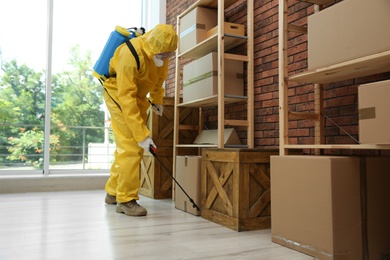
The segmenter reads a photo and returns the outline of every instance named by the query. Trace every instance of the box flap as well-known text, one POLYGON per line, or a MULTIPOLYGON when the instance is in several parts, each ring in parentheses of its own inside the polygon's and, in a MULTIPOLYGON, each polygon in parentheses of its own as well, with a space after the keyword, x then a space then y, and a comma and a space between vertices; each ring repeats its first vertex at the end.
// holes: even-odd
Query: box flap
MULTIPOLYGON (((218 130, 216 129, 214 130, 202 130, 197 137, 194 142, 194 144, 218 144, 218 130)), ((224 144, 237 145, 241 145, 241 142, 234 128, 226 128, 228 129, 224 129, 224 144)))

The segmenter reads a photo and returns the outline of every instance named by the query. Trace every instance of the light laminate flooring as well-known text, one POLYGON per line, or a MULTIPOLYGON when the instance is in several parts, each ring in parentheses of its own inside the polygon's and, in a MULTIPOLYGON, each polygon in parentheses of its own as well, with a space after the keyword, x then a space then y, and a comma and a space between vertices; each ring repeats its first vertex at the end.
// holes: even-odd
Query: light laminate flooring
POLYGON ((139 203, 148 210, 148 215, 144 217, 132 217, 116 213, 114 205, 105 205, 104 200, 105 192, 100 190, 94 191, 44 192, 8 194, 0 194, 0 260, 26 259, 30 260, 75 259, 222 259, 307 260, 314 258, 271 242, 271 233, 269 229, 265 230, 238 232, 231 230, 220 225, 176 209, 172 200, 156 200, 141 196, 139 203))

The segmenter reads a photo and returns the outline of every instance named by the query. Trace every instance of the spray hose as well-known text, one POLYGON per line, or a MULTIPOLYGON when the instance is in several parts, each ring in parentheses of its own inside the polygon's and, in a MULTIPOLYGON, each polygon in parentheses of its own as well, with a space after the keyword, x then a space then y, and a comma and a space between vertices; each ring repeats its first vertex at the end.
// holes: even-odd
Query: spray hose
POLYGON ((156 146, 155 148, 152 144, 151 146, 150 144, 149 151, 153 156, 153 157, 157 159, 161 165, 170 176, 180 188, 187 197, 192 204, 194 209, 195 207, 197 211, 200 211, 200 209, 196 204, 194 201, 187 193, 183 188, 177 181, 173 176, 173 175, 165 166, 157 156, 156 153, 156 146))

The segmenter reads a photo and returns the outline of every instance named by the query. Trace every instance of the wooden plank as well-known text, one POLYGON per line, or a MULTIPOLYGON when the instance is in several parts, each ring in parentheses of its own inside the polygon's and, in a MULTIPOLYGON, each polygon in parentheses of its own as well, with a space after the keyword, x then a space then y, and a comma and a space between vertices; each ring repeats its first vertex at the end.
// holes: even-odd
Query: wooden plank
POLYGON ((217 78, 218 86, 217 84, 218 95, 217 99, 218 103, 217 110, 217 127, 218 131, 217 142, 219 148, 224 148, 224 131, 225 109, 225 99, 224 101, 225 93, 224 83, 225 81, 225 61, 224 57, 225 51, 225 39, 224 35, 225 29, 225 12, 224 1, 220 0, 218 3, 218 10, 217 47, 218 54, 217 65, 217 71, 218 75, 217 78))
POLYGON ((390 71, 390 50, 356 59, 333 65, 309 71, 294 75, 288 77, 288 80, 295 82, 308 83, 316 83, 323 84, 335 82, 348 79, 356 78, 390 71))
MULTIPOLYGON (((219 177, 219 182, 220 182, 222 186, 224 186, 229 177, 233 174, 234 166, 234 164, 228 163, 223 166, 225 167, 220 169, 221 174, 219 177)), ((218 195, 218 192, 215 186, 213 186, 213 187, 209 193, 207 198, 205 199, 206 203, 202 206, 208 209, 210 208, 213 202, 214 202, 218 195)))
POLYGON ((247 119, 249 122, 247 129, 247 144, 249 148, 254 148, 254 115, 254 44, 254 0, 247 0, 247 38, 248 36, 247 45, 247 55, 249 59, 247 65, 247 93, 248 97, 247 104, 247 119))
MULTIPOLYGON (((208 172, 210 177, 213 182, 216 189, 219 195, 220 200, 221 199, 228 216, 232 217, 233 215, 233 206, 231 201, 230 201, 228 196, 226 192, 219 181, 218 175, 216 170, 211 162, 208 162, 206 166, 208 172)), ((207 202, 206 200, 206 204, 207 206, 207 202)))
MULTIPOLYGON (((323 96, 323 85, 319 84, 314 84, 315 109, 314 109, 316 114, 318 115, 318 119, 314 123, 314 143, 317 144, 323 144, 324 142, 324 134, 325 120, 323 120, 324 99, 323 96)), ((315 152, 316 155, 320 155, 322 150, 316 149, 315 152)))
MULTIPOLYGON (((266 216, 268 217, 254 218, 249 218, 240 224, 239 229, 239 231, 248 231, 262 229, 270 229, 271 227, 271 216, 266 216)), ((258 256, 257 255, 258 259, 266 259, 264 258, 260 258, 262 257, 258 256)))
POLYGON ((321 144, 315 145, 317 144, 304 144, 306 145, 300 144, 292 144, 290 145, 285 145, 286 150, 287 149, 363 149, 382 150, 386 150, 390 149, 390 144, 388 145, 367 144, 321 144))
MULTIPOLYGON (((202 57, 211 52, 217 52, 218 50, 218 34, 206 39, 187 51, 180 54, 179 55, 180 58, 197 59, 201 58, 202 57)), ((248 37, 244 36, 233 36, 225 35, 224 38, 224 42, 225 50, 228 50, 246 42, 248 37)))
MULTIPOLYGON (((196 2, 179 15, 178 18, 180 18, 184 16, 197 7, 204 7, 216 9, 218 8, 218 1, 214 0, 199 0, 196 2)), ((237 2, 236 0, 224 0, 224 4, 225 8, 227 8, 231 6, 237 2)))
POLYGON ((219 146, 212 144, 206 144, 208 145, 202 144, 177 144, 176 147, 181 148, 216 148, 219 146))
POLYGON ((248 126, 249 124, 248 120, 225 120, 225 126, 248 126))
MULTIPOLYGON (((174 123, 173 146, 173 152, 172 165, 173 165, 172 169, 172 173, 173 177, 176 177, 176 158, 178 154, 178 149, 177 144, 179 144, 179 131, 178 127, 180 124, 180 109, 178 105, 181 101, 180 95, 181 91, 180 84, 182 75, 182 71, 180 59, 178 54, 179 54, 180 41, 178 41, 178 44, 175 57, 175 77, 174 100, 174 123)), ((177 34, 180 35, 180 18, 178 15, 176 19, 177 29, 177 34)), ((172 190, 172 199, 175 200, 175 193, 176 185, 173 185, 172 190)))
POLYGON ((203 161, 213 161, 237 163, 239 162, 239 153, 234 150, 230 151, 230 149, 208 149, 210 150, 205 150, 203 153, 203 161))
POLYGON ((249 201, 251 189, 250 188, 250 179, 249 172, 250 164, 235 163, 235 168, 233 176, 233 203, 234 217, 241 219, 249 219, 249 212, 250 204, 249 206, 250 201, 249 201))
POLYGON ((307 27, 303 26, 299 26, 291 24, 290 23, 287 27, 289 32, 294 32, 307 34, 307 31, 308 33, 307 27))
POLYGON ((306 2, 314 4, 321 5, 327 4, 333 2, 333 0, 300 0, 298 1, 306 2))
POLYGON ((303 119, 310 120, 319 120, 319 115, 318 113, 302 112, 289 111, 288 114, 289 119, 296 120, 305 120, 303 119))
POLYGON ((234 60, 240 61, 247 62, 249 61, 249 57, 248 56, 235 54, 225 53, 224 55, 225 59, 234 60))
POLYGON ((199 130, 199 126, 197 125, 179 125, 178 128, 180 130, 191 130, 195 131, 199 130))
POLYGON ((260 214, 269 204, 271 200, 271 191, 272 190, 268 189, 261 195, 252 207, 249 212, 249 216, 247 217, 254 218, 260 215, 260 214))
POLYGON ((278 56, 279 66, 278 70, 279 76, 278 74, 279 83, 278 87, 279 95, 279 151, 280 155, 285 155, 286 151, 287 152, 284 146, 288 143, 288 83, 287 79, 288 71, 288 61, 287 57, 288 41, 287 18, 288 12, 288 5, 287 0, 279 0, 279 11, 278 15, 279 19, 278 24, 279 28, 278 30, 279 34, 278 39, 279 43, 278 48, 278 56))
POLYGON ((201 214, 202 218, 209 220, 210 220, 223 226, 231 229, 235 231, 241 231, 239 228, 239 220, 236 218, 230 217, 224 214, 217 211, 209 210, 202 210, 201 214))
POLYGON ((260 167, 260 165, 264 166, 266 164, 270 163, 270 160, 268 156, 268 162, 261 164, 257 164, 253 163, 252 166, 253 167, 251 171, 250 172, 253 177, 263 188, 267 190, 270 189, 270 179, 267 175, 267 172, 269 175, 268 168, 263 169, 265 168, 260 167))
MULTIPOLYGON (((218 95, 214 95, 212 96, 184 103, 178 104, 179 107, 199 107, 197 108, 208 107, 217 106, 218 104, 218 95)), ((225 104, 229 104, 241 102, 246 101, 248 98, 245 96, 234 96, 226 95, 224 98, 225 104)))

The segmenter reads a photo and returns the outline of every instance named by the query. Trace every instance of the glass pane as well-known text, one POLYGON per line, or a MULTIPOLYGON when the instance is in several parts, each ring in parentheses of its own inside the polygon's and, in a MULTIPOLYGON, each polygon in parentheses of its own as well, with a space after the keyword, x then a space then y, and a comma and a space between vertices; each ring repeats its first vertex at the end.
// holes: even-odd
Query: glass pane
MULTIPOLYGON (((45 107, 45 86, 46 48, 47 0, 19 0, 17 1, 0 1, 0 62, 1 66, 0 75, 0 174, 10 173, 16 173, 16 170, 33 170, 42 169, 43 157, 43 115, 45 107)), ((23 171, 27 173, 43 172, 39 171, 23 171)))
POLYGON ((109 169, 115 147, 110 129, 104 127, 108 117, 105 111, 101 85, 92 75, 92 68, 99 57, 111 33, 117 25, 127 28, 141 26, 141 0, 136 1, 122 0, 105 1, 101 0, 55 0, 53 18, 53 73, 52 96, 52 137, 51 169, 63 169, 86 170, 109 169))

